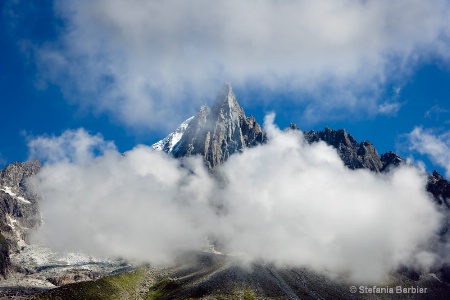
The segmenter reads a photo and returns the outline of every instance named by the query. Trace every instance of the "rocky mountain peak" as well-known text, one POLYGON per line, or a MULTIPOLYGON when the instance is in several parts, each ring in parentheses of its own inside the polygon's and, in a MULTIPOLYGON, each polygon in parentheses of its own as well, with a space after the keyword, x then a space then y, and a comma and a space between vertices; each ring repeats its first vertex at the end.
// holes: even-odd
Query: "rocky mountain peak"
POLYGON ((201 155, 210 170, 221 164, 225 161, 234 153, 242 152, 245 148, 253 146, 264 142, 266 138, 260 125, 258 124, 253 116, 247 118, 244 111, 239 104, 230 84, 224 84, 221 89, 211 109, 206 106, 202 106, 198 114, 191 120, 179 142, 174 146, 172 151, 165 151, 173 154, 174 157, 182 157, 194 155, 201 155))
POLYGON ((381 161, 383 165, 381 172, 387 171, 388 170, 393 167, 396 167, 403 163, 405 163, 405 161, 393 151, 390 151, 382 155, 381 156, 381 161))

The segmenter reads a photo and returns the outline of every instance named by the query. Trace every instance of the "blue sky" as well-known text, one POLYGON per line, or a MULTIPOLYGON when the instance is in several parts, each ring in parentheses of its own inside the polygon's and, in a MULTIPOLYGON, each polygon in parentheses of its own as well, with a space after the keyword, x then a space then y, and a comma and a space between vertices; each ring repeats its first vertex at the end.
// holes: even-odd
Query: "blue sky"
POLYGON ((332 128, 344 128, 359 141, 368 140, 373 142, 380 154, 392 150, 405 157, 424 162, 428 171, 435 169, 448 176, 450 167, 450 39, 450 2, 436 0, 432 6, 426 1, 398 1, 394 6, 388 1, 349 2, 345 1, 323 1, 313 4, 302 1, 218 1, 214 6, 205 1, 154 1, 132 0, 125 5, 119 1, 45 1, 37 2, 23 1, 0 1, 0 70, 1 112, 0 167, 14 161, 25 161, 29 156, 27 143, 38 136, 59 135, 69 129, 85 128, 91 134, 99 133, 107 140, 113 141, 121 152, 128 150, 139 143, 151 144, 162 138, 193 113, 204 103, 211 104, 222 82, 230 81, 240 102, 248 115, 253 114, 260 123, 268 111, 277 112, 276 122, 282 129, 294 121, 303 130, 321 130, 327 125, 332 128))

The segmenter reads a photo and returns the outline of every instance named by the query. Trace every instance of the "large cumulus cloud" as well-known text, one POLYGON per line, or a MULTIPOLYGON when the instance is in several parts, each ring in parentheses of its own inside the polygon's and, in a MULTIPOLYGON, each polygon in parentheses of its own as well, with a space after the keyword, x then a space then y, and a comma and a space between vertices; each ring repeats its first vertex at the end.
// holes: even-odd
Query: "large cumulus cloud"
MULTIPOLYGON (((170 129, 189 115, 189 111, 215 94, 218 84, 230 80, 237 88, 247 86, 267 91, 294 93, 290 101, 297 101, 305 107, 304 114, 305 120, 316 120, 330 111, 341 111, 344 116, 350 113, 386 113, 387 104, 395 110, 400 105, 394 101, 385 104, 386 86, 399 86, 416 64, 435 56, 448 62, 450 26, 450 4, 445 0, 427 1, 351 1, 345 0, 315 1, 253 0, 237 1, 176 0, 160 1, 132 0, 54 1, 55 13, 66 23, 58 40, 40 44, 33 47, 41 78, 60 85, 68 99, 98 113, 106 113, 131 128, 170 129)), ((250 99, 247 108, 256 99, 250 99)))
MULTIPOLYGON (((280 265, 305 266, 327 274, 348 274, 352 280, 378 281, 401 265, 429 268, 437 258, 425 246, 435 238, 441 218, 425 189, 426 175, 416 168, 404 166, 385 174, 375 174, 365 170, 350 170, 345 167, 334 149, 322 143, 306 144, 300 132, 280 131, 273 123, 272 115, 266 121, 265 126, 270 138, 268 144, 247 150, 230 158, 219 170, 227 184, 219 183, 206 171, 200 158, 187 158, 181 162, 163 153, 152 151, 148 147, 139 146, 123 155, 108 147, 88 160, 77 161, 63 158, 46 163, 33 182, 42 197, 41 205, 44 223, 35 235, 36 239, 60 250, 75 250, 104 255, 114 255, 158 263, 170 263, 176 253, 184 249, 201 249, 206 237, 213 237, 220 242, 225 253, 241 254, 241 258, 248 261, 260 260, 280 265)), ((94 135, 91 145, 106 143, 94 135)))

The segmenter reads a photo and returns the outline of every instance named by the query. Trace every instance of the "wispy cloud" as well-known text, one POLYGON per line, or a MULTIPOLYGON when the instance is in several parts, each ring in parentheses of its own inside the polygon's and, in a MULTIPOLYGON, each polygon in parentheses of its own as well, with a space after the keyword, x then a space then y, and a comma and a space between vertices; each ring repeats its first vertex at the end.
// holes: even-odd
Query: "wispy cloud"
POLYGON ((450 113, 450 112, 448 109, 442 108, 442 107, 438 105, 434 105, 427 111, 425 113, 424 117, 436 120, 440 120, 439 119, 442 114, 445 114, 450 113))
POLYGON ((45 164, 34 183, 42 196, 41 207, 45 222, 34 237, 60 250, 80 250, 103 255, 114 255, 158 263, 170 263, 177 250, 200 248, 205 237, 213 236, 222 242, 224 252, 245 253, 245 259, 266 261, 280 265, 305 266, 327 274, 344 273, 358 281, 378 281, 401 265, 428 268, 436 259, 425 247, 434 238, 441 219, 425 189, 426 176, 414 167, 403 166, 387 174, 374 174, 367 170, 351 170, 345 167, 334 149, 321 142, 310 145, 304 141, 300 132, 284 132, 275 127, 272 116, 266 119, 265 129, 271 137, 268 143, 232 156, 219 171, 228 180, 226 185, 219 185, 205 169, 200 157, 186 158, 183 163, 161 152, 155 152, 144 146, 139 146, 122 156, 118 152, 109 151, 88 161, 81 163, 63 161, 45 164))
POLYGON ((398 102, 387 101, 382 103, 378 106, 378 113, 382 115, 395 116, 396 116, 402 105, 398 102))
POLYGON ((157 1, 82 0, 78 1, 55 1, 55 12, 65 20, 67 26, 59 41, 34 47, 35 55, 42 77, 62 86, 66 96, 73 101, 97 112, 107 113, 127 126, 138 128, 160 128, 166 126, 172 127, 190 112, 215 94, 218 85, 224 81, 231 81, 237 88, 248 84, 273 91, 287 91, 304 95, 293 100, 306 103, 309 115, 320 116, 331 110, 338 108, 350 113, 392 113, 397 109, 397 105, 378 103, 386 82, 400 80, 419 60, 434 54, 448 61, 450 50, 448 20, 450 16, 450 4, 443 0, 434 1, 432 5, 427 1, 418 0, 408 1, 296 1, 254 0, 236 1, 177 0, 157 1))
POLYGON ((425 129, 421 127, 416 127, 407 135, 409 144, 409 149, 415 151, 419 152, 420 154, 427 155, 433 162, 442 167, 446 169, 446 177, 450 179, 450 131, 438 134, 434 131, 430 129, 425 129))

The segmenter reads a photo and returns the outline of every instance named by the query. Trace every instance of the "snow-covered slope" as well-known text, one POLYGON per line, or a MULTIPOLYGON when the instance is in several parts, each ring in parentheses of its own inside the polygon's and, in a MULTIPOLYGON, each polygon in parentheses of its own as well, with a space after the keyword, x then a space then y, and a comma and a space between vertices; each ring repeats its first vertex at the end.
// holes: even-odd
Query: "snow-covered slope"
POLYGON ((169 153, 171 153, 174 147, 182 137, 188 126, 190 122, 195 117, 193 116, 186 120, 182 123, 180 125, 176 130, 163 139, 157 142, 151 146, 153 150, 159 151, 163 151, 169 153))

